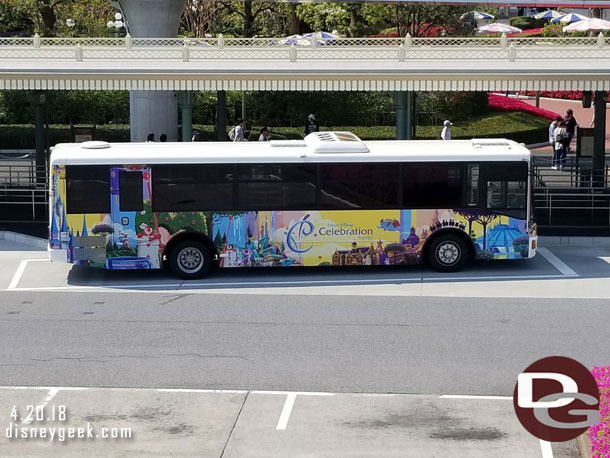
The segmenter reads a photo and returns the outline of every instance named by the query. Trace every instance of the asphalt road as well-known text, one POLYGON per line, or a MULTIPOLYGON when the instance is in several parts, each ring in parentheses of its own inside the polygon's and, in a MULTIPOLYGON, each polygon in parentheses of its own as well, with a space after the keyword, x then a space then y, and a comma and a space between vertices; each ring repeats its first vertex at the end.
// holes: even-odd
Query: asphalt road
POLYGON ((610 343, 607 321, 610 300, 590 299, 542 299, 443 297, 392 297, 341 295, 224 294, 119 292, 4 291, 0 296, 0 385, 244 389, 346 392, 503 395, 512 395, 517 374, 538 358, 557 354, 572 357, 589 367, 608 363, 610 343))

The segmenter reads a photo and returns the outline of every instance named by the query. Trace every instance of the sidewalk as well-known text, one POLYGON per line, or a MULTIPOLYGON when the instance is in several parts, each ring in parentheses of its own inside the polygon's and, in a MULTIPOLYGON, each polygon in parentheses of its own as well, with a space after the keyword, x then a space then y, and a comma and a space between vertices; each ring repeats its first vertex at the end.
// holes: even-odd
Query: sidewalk
MULTIPOLYGON (((574 113, 575 118, 581 127, 591 127, 591 122, 593 118, 594 108, 583 108, 581 101, 541 98, 539 105, 540 108, 554 112, 562 116, 565 116, 567 109, 572 109, 574 113)), ((606 136, 605 149, 610 151, 610 113, 607 111, 610 110, 610 104, 607 104, 606 111, 606 136)), ((519 96, 519 100, 534 106, 536 102, 534 98, 519 96)))

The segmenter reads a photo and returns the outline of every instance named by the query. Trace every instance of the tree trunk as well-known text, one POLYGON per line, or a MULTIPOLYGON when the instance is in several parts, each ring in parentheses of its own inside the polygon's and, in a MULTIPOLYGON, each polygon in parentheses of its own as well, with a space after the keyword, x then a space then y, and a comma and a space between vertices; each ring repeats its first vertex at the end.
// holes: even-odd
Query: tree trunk
POLYGON ((296 13, 297 5, 296 3, 288 3, 288 23, 289 31, 288 35, 292 35, 299 34, 300 30, 300 22, 298 18, 296 13))
POLYGON ((253 38, 253 30, 252 28, 254 20, 252 10, 252 0, 244 0, 244 30, 243 32, 244 38, 253 38))
POLYGON ((51 2, 48 0, 42 0, 40 8, 40 13, 42 17, 43 21, 43 28, 42 32, 44 36, 52 36, 55 28, 56 20, 56 16, 53 7, 49 3, 51 2))

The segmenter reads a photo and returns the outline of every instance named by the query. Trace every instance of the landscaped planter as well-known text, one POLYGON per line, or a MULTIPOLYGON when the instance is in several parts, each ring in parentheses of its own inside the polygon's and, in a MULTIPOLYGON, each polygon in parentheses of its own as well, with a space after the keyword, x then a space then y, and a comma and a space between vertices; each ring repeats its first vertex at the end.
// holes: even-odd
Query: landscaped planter
POLYGON ((592 458, 610 458, 610 366, 601 366, 593 368, 592 372, 598 384, 600 391, 600 410, 602 422, 597 425, 593 426, 589 429, 589 437, 591 442, 592 458))
POLYGON ((559 115, 556 113, 536 107, 522 101, 509 97, 492 93, 489 93, 489 107, 494 111, 501 111, 508 112, 519 111, 547 119, 553 120, 559 115))

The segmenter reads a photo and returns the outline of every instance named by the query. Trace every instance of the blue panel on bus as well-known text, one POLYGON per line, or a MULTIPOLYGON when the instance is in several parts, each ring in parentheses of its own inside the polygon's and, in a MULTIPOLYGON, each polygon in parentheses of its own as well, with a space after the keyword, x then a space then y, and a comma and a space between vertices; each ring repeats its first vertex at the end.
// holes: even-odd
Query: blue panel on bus
POLYGON ((152 269, 152 264, 150 260, 146 258, 142 257, 131 257, 127 256, 125 257, 118 257, 110 258, 106 259, 105 266, 107 269, 116 270, 145 269, 152 269))

